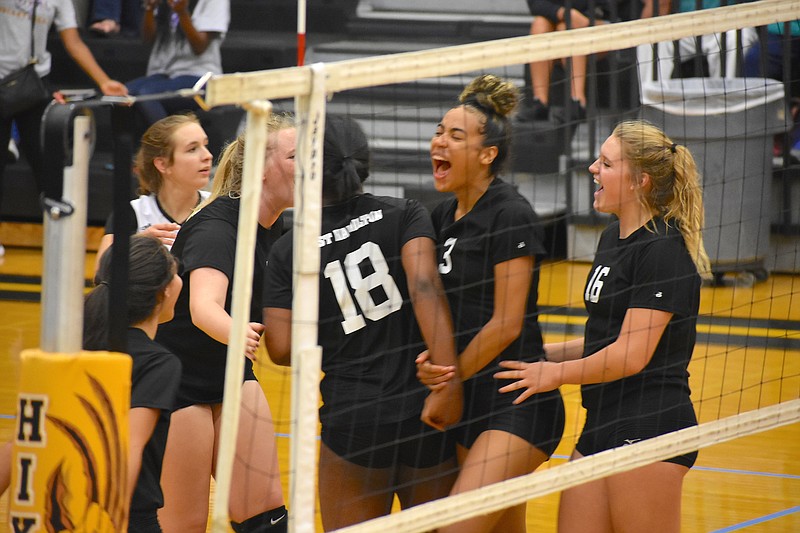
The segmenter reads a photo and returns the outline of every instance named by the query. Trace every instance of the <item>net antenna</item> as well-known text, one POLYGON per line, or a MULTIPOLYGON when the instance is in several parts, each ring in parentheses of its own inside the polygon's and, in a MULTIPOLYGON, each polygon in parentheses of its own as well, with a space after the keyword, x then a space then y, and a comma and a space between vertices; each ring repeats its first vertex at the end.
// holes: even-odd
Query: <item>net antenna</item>
POLYGON ((297 13, 297 66, 303 66, 304 64, 306 43, 306 0, 298 0, 297 13))

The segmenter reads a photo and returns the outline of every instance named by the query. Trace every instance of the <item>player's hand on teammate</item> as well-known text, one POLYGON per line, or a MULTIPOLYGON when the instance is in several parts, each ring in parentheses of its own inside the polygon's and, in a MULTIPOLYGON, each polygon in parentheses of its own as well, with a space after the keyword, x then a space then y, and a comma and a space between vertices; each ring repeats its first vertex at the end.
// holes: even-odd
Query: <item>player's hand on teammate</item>
POLYGON ((249 322, 245 338, 245 356, 254 362, 258 361, 257 360, 256 354, 262 334, 265 328, 263 324, 256 322, 249 322))
POLYGON ((511 380, 517 380, 500 388, 498 392, 505 393, 525 389, 512 403, 519 404, 534 394, 554 390, 562 384, 562 363, 545 362, 525 363, 527 362, 505 360, 498 364, 505 369, 494 374, 494 379, 511 380))
POLYGON ((156 223, 145 229, 142 233, 158 238, 162 243, 170 247, 173 245, 175 238, 180 227, 181 226, 175 223, 156 223))
POLYGON ((451 365, 450 366, 438 365, 431 363, 429 359, 429 352, 426 350, 419 354, 416 360, 418 380, 432 391, 437 391, 446 387, 448 382, 456 376, 456 367, 451 365))
POLYGON ((421 416, 421 420, 425 423, 438 430, 443 431, 447 428, 457 423, 461 418, 463 407, 463 395, 461 382, 457 379, 452 379, 445 383, 437 390, 433 391, 426 397, 421 416))

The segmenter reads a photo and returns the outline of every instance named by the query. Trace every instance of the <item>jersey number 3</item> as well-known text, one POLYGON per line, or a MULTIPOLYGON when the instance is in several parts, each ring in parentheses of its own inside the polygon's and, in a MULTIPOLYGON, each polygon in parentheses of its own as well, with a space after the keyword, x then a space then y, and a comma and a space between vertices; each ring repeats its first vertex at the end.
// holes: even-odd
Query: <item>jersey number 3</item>
POLYGON ((348 253, 343 262, 337 260, 329 262, 322 273, 330 281, 344 320, 340 323, 346 335, 356 331, 366 326, 365 317, 372 321, 377 321, 402 308, 403 298, 389 271, 388 265, 380 247, 372 242, 366 242, 358 249, 348 253), (387 299, 376 305, 371 290, 382 287, 387 299), (361 263, 368 260, 373 271, 365 277, 362 272, 361 263), (363 314, 358 313, 357 302, 363 314))
POLYGON ((453 266, 452 261, 451 254, 455 245, 458 239, 453 237, 446 239, 444 245, 445 249, 442 255, 442 262, 438 266, 440 274, 444 275, 449 274, 452 270, 453 266))

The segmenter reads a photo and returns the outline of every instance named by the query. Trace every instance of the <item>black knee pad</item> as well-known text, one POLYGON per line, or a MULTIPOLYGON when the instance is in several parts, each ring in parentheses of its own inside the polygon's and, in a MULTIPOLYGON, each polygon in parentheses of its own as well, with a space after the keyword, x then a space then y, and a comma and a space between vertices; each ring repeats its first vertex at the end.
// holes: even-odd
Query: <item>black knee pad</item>
POLYGON ((259 514, 249 518, 242 522, 230 522, 232 529, 237 533, 259 533, 263 532, 276 533, 286 533, 288 529, 288 514, 285 506, 282 506, 259 514))

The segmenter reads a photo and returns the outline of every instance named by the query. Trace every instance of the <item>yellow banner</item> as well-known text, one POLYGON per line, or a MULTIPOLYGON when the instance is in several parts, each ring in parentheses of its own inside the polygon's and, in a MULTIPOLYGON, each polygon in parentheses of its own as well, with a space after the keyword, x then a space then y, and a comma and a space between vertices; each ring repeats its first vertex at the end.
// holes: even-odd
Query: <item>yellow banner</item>
POLYGON ((12 475, 9 490, 9 516, 12 532, 23 533, 73 531, 78 532, 117 532, 127 530, 127 509, 128 420, 131 382, 131 359, 128 355, 105 352, 82 352, 78 354, 57 354, 28 349, 21 354, 21 373, 12 456, 12 475))

